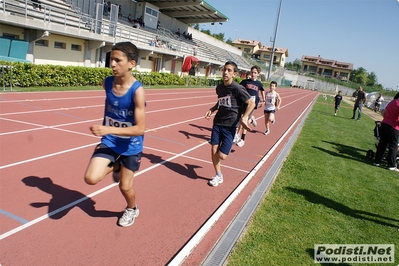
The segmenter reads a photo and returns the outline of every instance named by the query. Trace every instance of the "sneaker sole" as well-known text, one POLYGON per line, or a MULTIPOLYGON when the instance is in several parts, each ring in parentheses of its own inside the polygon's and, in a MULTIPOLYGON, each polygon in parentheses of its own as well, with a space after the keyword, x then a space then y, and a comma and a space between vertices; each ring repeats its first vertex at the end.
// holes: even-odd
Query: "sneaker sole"
POLYGON ((218 185, 223 183, 223 181, 219 182, 216 184, 215 185, 213 184, 209 181, 208 184, 209 185, 213 187, 217 187, 218 185))

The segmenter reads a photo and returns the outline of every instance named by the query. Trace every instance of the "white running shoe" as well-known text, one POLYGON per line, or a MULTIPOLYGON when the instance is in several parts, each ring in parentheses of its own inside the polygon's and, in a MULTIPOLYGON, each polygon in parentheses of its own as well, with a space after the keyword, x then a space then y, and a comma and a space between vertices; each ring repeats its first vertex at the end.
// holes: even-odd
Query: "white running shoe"
POLYGON ((236 133, 233 140, 233 144, 238 144, 236 143, 240 140, 240 136, 237 134, 236 133))
POLYGON ((395 167, 389 167, 388 169, 391 171, 399 172, 399 169, 395 167))
POLYGON ((135 218, 139 215, 139 210, 137 206, 136 205, 135 209, 130 209, 126 208, 123 213, 122 217, 119 218, 118 223, 120 226, 124 227, 131 226, 134 222, 135 218))
POLYGON ((264 133, 264 135, 266 135, 270 134, 270 130, 266 130, 264 133))
POLYGON ((275 124, 275 119, 270 123, 275 124))
POLYGON ((223 183, 223 176, 218 176, 217 174, 214 178, 213 176, 213 179, 209 181, 208 182, 209 185, 215 187, 222 183, 223 183))
POLYGON ((252 116, 251 119, 251 123, 255 128, 257 125, 257 124, 256 120, 254 116, 252 116))
POLYGON ((235 144, 239 147, 243 147, 245 143, 245 141, 241 139, 235 144))

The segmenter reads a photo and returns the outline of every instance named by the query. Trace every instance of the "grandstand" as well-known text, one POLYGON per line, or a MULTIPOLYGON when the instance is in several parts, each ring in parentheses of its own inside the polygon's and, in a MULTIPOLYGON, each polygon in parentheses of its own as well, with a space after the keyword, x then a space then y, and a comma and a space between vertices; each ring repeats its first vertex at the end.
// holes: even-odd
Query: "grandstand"
POLYGON ((152 0, 146 1, 114 0, 108 9, 103 0, 42 0, 38 1, 24 0, 0 0, 0 34, 2 39, 20 40, 27 43, 24 50, 19 51, 20 58, 10 58, 7 51, 1 51, 12 48, 0 47, 1 60, 10 61, 27 61, 37 64, 46 64, 97 67, 109 67, 109 53, 113 44, 122 41, 130 41, 138 47, 139 51, 137 70, 145 72, 153 71, 180 74, 184 57, 195 53, 200 62, 197 75, 204 76, 220 76, 222 67, 226 61, 231 60, 236 62, 242 74, 251 68, 251 62, 244 57, 241 50, 216 39, 189 26, 198 23, 224 23, 228 21, 227 17, 204 1, 186 1, 178 0, 170 1, 152 0), (137 26, 128 19, 129 15, 136 20, 141 19, 142 27, 137 26), (191 38, 186 38, 181 35, 176 34, 177 29, 191 35, 191 38), (162 48, 153 45, 156 39, 162 42, 162 48))

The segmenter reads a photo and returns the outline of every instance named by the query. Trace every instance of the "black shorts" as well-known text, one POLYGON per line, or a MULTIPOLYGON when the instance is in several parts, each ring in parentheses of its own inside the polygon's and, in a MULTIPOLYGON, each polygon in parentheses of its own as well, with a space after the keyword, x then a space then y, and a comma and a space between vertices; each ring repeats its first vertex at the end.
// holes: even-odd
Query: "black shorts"
POLYGON ((120 155, 104 144, 103 145, 102 143, 97 145, 94 152, 92 156, 92 158, 97 157, 105 158, 110 160, 113 164, 117 161, 119 161, 121 165, 134 172, 138 171, 138 170, 140 166, 142 153, 141 152, 137 154, 131 155, 120 155))

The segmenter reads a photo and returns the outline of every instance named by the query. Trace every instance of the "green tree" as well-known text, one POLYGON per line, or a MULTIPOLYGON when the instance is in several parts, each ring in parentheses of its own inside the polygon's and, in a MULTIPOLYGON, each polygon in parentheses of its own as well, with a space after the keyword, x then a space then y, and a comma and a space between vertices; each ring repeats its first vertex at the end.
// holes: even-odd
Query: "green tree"
POLYGON ((220 41, 224 42, 224 33, 217 33, 219 34, 214 33, 214 34, 211 35, 216 39, 220 40, 220 41))
POLYGON ((360 67, 352 71, 351 76, 351 80, 354 82, 359 84, 366 85, 368 73, 367 74, 367 70, 362 67, 360 67))
POLYGON ((205 30, 206 29, 201 29, 201 32, 206 34, 212 36, 211 31, 209 29, 205 30))
POLYGON ((366 86, 367 85, 368 86, 375 86, 377 83, 378 78, 377 77, 375 73, 374 72, 370 72, 367 76, 366 86))
POLYGON ((233 45, 233 42, 230 37, 227 41, 226 39, 226 43, 230 45, 233 45))

